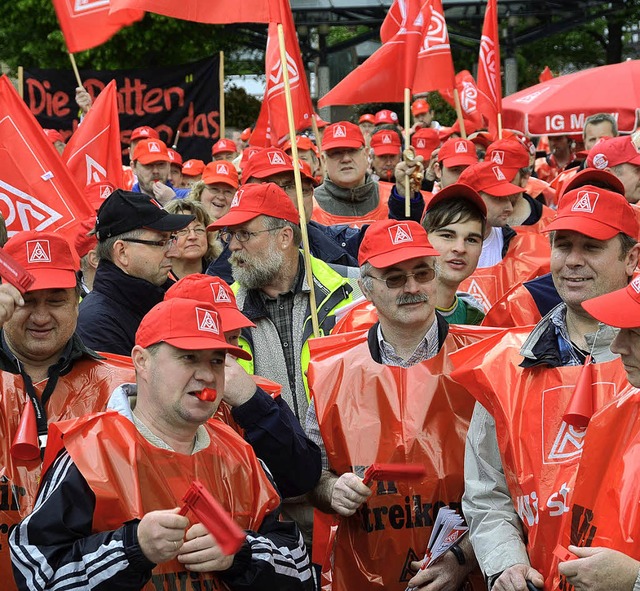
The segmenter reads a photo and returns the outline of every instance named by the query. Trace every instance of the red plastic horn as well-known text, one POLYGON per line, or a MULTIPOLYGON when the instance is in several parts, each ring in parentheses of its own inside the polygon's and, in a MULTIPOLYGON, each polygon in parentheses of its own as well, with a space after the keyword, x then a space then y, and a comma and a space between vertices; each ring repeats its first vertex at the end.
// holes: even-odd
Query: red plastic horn
POLYGON ((566 423, 574 427, 583 428, 587 426, 594 412, 593 392, 592 388, 594 376, 593 375, 592 361, 591 355, 588 355, 578 377, 573 394, 565 411, 563 419, 566 423))
POLYGON ((29 400, 25 406, 22 413, 16 434, 11 445, 10 452, 13 458, 17 460, 26 461, 34 460, 40 458, 40 451, 36 415, 32 402, 29 400))

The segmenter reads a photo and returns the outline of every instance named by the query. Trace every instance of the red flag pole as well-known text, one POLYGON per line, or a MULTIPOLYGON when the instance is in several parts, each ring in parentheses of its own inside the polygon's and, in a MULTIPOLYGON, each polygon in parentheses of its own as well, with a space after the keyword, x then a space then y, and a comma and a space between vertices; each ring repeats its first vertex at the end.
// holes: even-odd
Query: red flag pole
POLYGON ((302 189, 302 183, 300 171, 291 92, 283 27, 282 22, 277 22, 277 29, 285 95, 289 133, 291 141, 292 155, 294 166, 294 177, 298 209, 300 217, 300 223, 303 245, 303 256, 306 274, 310 287, 309 298, 313 332, 315 338, 320 336, 319 324, 318 320, 311 260, 306 216, 304 208, 302 189))
POLYGON ((73 71, 78 85, 78 87, 83 87, 82 81, 77 67, 73 53, 69 52, 68 53, 73 71))
MULTIPOLYGON (((410 145, 410 115, 411 93, 411 88, 404 88, 404 144, 407 149, 410 145)), ((404 184, 405 196, 405 217, 410 218, 410 201, 411 197, 410 186, 410 178, 408 174, 405 174, 404 184)))

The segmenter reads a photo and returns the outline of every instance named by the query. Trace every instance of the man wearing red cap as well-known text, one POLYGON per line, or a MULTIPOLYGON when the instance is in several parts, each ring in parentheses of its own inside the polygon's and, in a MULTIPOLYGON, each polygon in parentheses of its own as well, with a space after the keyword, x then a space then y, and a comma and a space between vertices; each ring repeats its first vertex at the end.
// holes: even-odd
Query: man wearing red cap
MULTIPOLYGON (((309 137, 305 136, 297 136, 296 141, 299 159, 308 163, 311 171, 311 175, 316 179, 316 183, 320 184, 324 177, 322 166, 318 149, 309 137)), ((288 139, 282 147, 283 151, 292 157, 292 152, 291 141, 288 139)))
POLYGON ((231 202, 239 184, 238 172, 232 163, 225 161, 214 161, 206 165, 202 174, 201 182, 193 186, 189 196, 191 200, 199 201, 204 206, 212 220, 217 220, 228 212, 231 202))
POLYGON ((169 274, 171 270, 171 259, 179 255, 175 242, 175 232, 186 227, 194 220, 194 216, 170 214, 155 200, 139 193, 115 190, 97 212, 96 233, 98 241, 97 251, 100 260, 94 280, 93 291, 84 298, 80 307, 78 331, 85 342, 95 350, 129 356, 134 343, 135 332, 143 317, 152 307, 163 299, 169 274))
POLYGON ((638 504, 637 487, 627 485, 636 481, 638 472, 636 457, 638 437, 638 412, 640 377, 640 278, 636 278, 627 287, 584 302, 583 307, 590 315, 606 325, 617 327, 620 331, 611 343, 611 352, 620 355, 630 385, 613 402, 596 412, 590 420, 576 479, 576 483, 562 542, 576 558, 560 563, 558 570, 574 588, 589 591, 634 591, 640 588, 640 557, 637 546, 638 518, 633 508, 638 504), (588 538, 581 537, 577 528, 569 526, 571 521, 576 522, 589 514, 588 538))
POLYGON ((163 204, 177 197, 182 198, 188 195, 189 190, 173 187, 170 180, 170 159, 166 144, 158 139, 140 139, 133 150, 132 168, 138 180, 130 191, 144 194, 156 199, 163 204))
POLYGON ((182 156, 176 151, 168 147, 167 152, 170 162, 170 173, 169 178, 173 186, 177 188, 183 188, 183 181, 184 181, 182 173, 183 161, 182 156))
POLYGON ((369 113, 365 113, 359 117, 358 125, 362 133, 365 138, 369 137, 373 134, 375 127, 375 116, 369 113))
POLYGON ((105 409, 111 391, 120 383, 133 377, 132 368, 116 363, 112 364, 85 346, 76 332, 79 292, 76 275, 79 265, 77 253, 60 233, 25 231, 14 235, 2 249, 36 279, 22 296, 10 283, 0 284, 0 376, 2 392, 0 399, 0 429, 2 433, 0 494, 4 500, 0 505, 0 571, 4 576, 2 588, 11 591, 16 589, 12 579, 8 580, 10 571, 7 530, 32 511, 41 474, 41 455, 47 443, 48 423, 105 409), (25 423, 33 429, 22 436, 20 426, 25 423), (20 443, 29 453, 19 453, 20 443))
POLYGON ((182 173, 186 184, 189 188, 197 182, 201 180, 205 168, 205 164, 202 160, 196 159, 190 159, 183 163, 182 173))
POLYGON ((373 177, 375 180, 395 183, 394 173, 396 165, 400 162, 402 146, 400 136, 395 131, 387 130, 379 130, 372 135, 370 143, 370 148, 373 155, 371 162, 373 177))
POLYGON ((620 194, 590 184, 566 193, 560 201, 557 218, 544 231, 552 233, 551 273, 562 302, 548 313, 532 330, 517 328, 489 339, 481 346, 473 345, 453 356, 454 378, 479 400, 469 428, 465 461, 465 490, 463 509, 470 526, 471 540, 480 564, 493 589, 500 591, 526 591, 528 580, 536 586, 551 589, 553 553, 576 474, 576 461, 580 456, 586 430, 564 416, 585 363, 596 362, 588 368, 594 375, 590 381, 594 406, 599 407, 618 395, 625 383, 623 367, 608 348, 616 332, 584 311, 582 304, 585 300, 623 287, 628 283, 637 265, 640 248, 636 243, 638 224, 630 212, 630 206, 620 194))
POLYGON ((433 114, 427 101, 422 98, 414 100, 411 106, 411 111, 414 121, 413 130, 415 131, 421 128, 431 128, 438 129, 441 125, 433 121, 433 114))
POLYGON ((233 140, 225 138, 221 138, 212 146, 212 156, 214 161, 218 161, 222 160, 231 161, 238 157, 238 149, 236 144, 233 140))
MULTIPOLYGON (((448 354, 457 348, 442 317, 435 312, 437 252, 429 242, 425 231, 417 222, 388 220, 371 224, 363 238, 359 256, 362 292, 376 307, 379 320, 369 331, 327 337, 311 344, 312 356, 309 368, 309 381, 313 397, 307 416, 307 432, 323 449, 324 473, 311 498, 324 511, 336 512, 340 517, 331 563, 334 591, 352 589, 404 590, 409 588, 460 589, 477 562, 466 538, 433 567, 419 571, 433 521, 425 518, 426 508, 460 502, 463 486, 464 435, 473 409, 473 399, 462 389, 450 389, 448 354), (427 476, 416 481, 397 480, 374 487, 374 492, 362 482, 365 468, 376 462, 389 462, 391 458, 395 464, 417 463, 426 467, 427 476)), ((459 337, 468 343, 474 338, 466 334, 459 337)))
MULTIPOLYGON (((58 424, 52 434, 52 447, 36 510, 14 530, 11 542, 15 576, 19 589, 55 588, 63 579, 65 587, 149 590, 174 586, 241 589, 247 588, 313 590, 314 579, 307 553, 295 524, 278 521, 279 496, 249 445, 227 426, 210 419, 219 404, 225 385, 225 353, 250 358, 243 350, 225 343, 217 310, 207 303, 177 298, 156 305, 141 322, 132 353, 137 383, 121 385, 111 396, 108 412, 58 424), (229 531, 200 523, 199 513, 179 514, 182 498, 194 480, 198 480, 245 533, 238 549, 223 550, 229 531)), ((215 511, 205 509, 216 523, 215 511)))

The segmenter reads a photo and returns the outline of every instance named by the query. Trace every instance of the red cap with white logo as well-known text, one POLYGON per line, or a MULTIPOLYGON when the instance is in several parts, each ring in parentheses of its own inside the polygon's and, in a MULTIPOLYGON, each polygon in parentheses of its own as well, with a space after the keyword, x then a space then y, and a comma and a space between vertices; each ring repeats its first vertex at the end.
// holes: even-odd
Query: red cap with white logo
POLYGON ((521 142, 514 138, 498 140, 490 144, 486 152, 485 161, 489 161, 494 163, 505 169, 514 169, 516 170, 530 166, 530 156, 528 150, 521 142))
POLYGON ((170 161, 171 164, 176 165, 182 168, 183 164, 183 160, 180 154, 176 151, 170 148, 167 149, 167 150, 170 161))
POLYGON ((135 146, 133 154, 133 160, 145 165, 157 162, 170 162, 167 146, 163 141, 156 139, 142 139, 135 146))
POLYGON ((391 155, 400 155, 402 146, 399 135, 395 131, 387 130, 380 130, 373 134, 370 142, 370 146, 376 156, 391 155))
POLYGON ((437 161, 449 168, 451 167, 476 164, 478 161, 475 145, 470 140, 458 138, 451 138, 444 142, 439 151, 437 157, 437 161))
POLYGON ((191 299, 179 298, 173 298, 159 303, 146 314, 139 325, 135 338, 135 344, 145 348, 155 344, 163 342, 178 348, 188 350, 223 350, 237 357, 247 360, 251 360, 251 354, 238 347, 228 344, 225 340, 219 313, 212 304, 191 299))
POLYGON ((203 174, 205 168, 205 164, 202 160, 196 159, 190 159, 183 163, 182 171, 184 176, 190 177, 191 176, 195 177, 203 174))
POLYGON ((243 170, 242 177, 242 182, 245 183, 251 178, 261 179, 284 172, 289 172, 293 173, 294 169, 292 160, 284 151, 278 148, 266 148, 254 154, 247 162, 243 170))
POLYGON ((638 235, 639 230, 637 219, 631 206, 622 194, 590 185, 585 185, 579 188, 564 193, 559 203, 556 218, 541 231, 546 232, 565 230, 575 231, 598 240, 609 240, 621 232, 635 239, 638 235))
POLYGON ((383 109, 375 113, 374 121, 375 125, 389 124, 394 125, 398 124, 399 119, 397 114, 392 111, 387 109, 383 109))
POLYGON ((640 154, 637 149, 630 136, 621 136, 613 138, 602 138, 592 147, 588 154, 587 161, 587 166, 593 168, 602 170, 627 163, 640 167, 640 154))
POLYGON ((191 274, 182 278, 168 289, 164 297, 165 301, 174 298, 183 298, 192 299, 212 304, 216 307, 222 320, 224 333, 242 328, 255 327, 255 324, 240 312, 237 306, 235 296, 227 283, 221 278, 203 274, 191 274))
POLYGON ((75 248, 59 233, 49 233, 37 231, 21 231, 10 238, 2 249, 35 277, 35 282, 30 286, 29 291, 45 289, 67 289, 76 287, 76 272, 80 267, 80 262, 75 248))
POLYGON ((359 266, 367 262, 377 268, 384 268, 413 258, 438 256, 439 252, 430 244, 425 230, 419 223, 412 221, 382 220, 374 223, 369 226, 361 243, 358 255, 359 266))
POLYGON ((477 191, 486 193, 494 197, 506 197, 517 194, 522 193, 522 188, 509 182, 505 173, 501 167, 494 163, 489 161, 483 161, 468 167, 461 173, 458 182, 468 185, 477 191))
POLYGON ((133 141, 141 139, 159 139, 159 135, 157 131, 150 127, 146 126, 142 126, 134 129, 131 134, 130 141, 133 141))
POLYGON ((609 326, 620 328, 636 328, 640 327, 640 277, 636 277, 627 287, 600 296, 586 301, 582 303, 582 307, 595 319, 609 326))
POLYGON ((235 189, 237 189, 239 182, 237 170, 234 165, 230 162, 222 160, 208 163, 204 169, 201 180, 208 185, 220 183, 228 185, 235 189))
POLYGON ((222 138, 215 143, 212 148, 212 155, 216 155, 220 153, 233 153, 238 151, 236 143, 232 139, 222 138))
POLYGON ((358 125, 347 121, 341 121, 330 125, 325 129, 322 140, 322 151, 338 148, 347 149, 356 149, 365 145, 364 137, 358 125))
POLYGON ((415 133, 411 137, 411 144, 418 156, 423 156, 425 162, 429 160, 433 151, 440 145, 440 141, 438 131, 433 128, 422 127, 417 129, 415 133))

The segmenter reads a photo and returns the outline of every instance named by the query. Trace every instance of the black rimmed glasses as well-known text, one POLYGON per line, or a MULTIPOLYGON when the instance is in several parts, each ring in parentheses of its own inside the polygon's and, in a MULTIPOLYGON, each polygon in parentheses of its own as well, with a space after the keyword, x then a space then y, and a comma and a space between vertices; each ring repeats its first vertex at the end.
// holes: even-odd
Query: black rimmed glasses
POLYGON ((160 247, 164 248, 168 250, 172 245, 176 243, 177 235, 173 234, 170 238, 156 241, 150 240, 141 239, 133 238, 123 238, 122 241, 126 242, 142 244, 150 246, 160 247))

